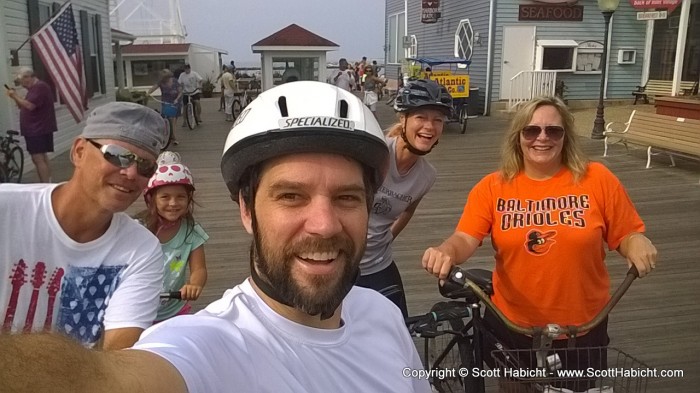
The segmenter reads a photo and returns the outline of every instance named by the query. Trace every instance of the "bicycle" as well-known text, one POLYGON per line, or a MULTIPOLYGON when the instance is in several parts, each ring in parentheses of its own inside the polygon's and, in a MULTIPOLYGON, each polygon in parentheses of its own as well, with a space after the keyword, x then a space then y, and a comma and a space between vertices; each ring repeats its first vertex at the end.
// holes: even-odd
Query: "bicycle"
POLYGON ((195 92, 189 93, 183 92, 183 96, 187 96, 187 104, 184 105, 183 112, 185 119, 187 125, 190 130, 194 130, 194 128, 201 122, 197 117, 192 97, 196 96, 199 92, 195 92))
POLYGON ((235 92, 234 94, 235 98, 232 104, 232 113, 234 121, 238 117, 243 110, 248 105, 252 102, 252 97, 248 95, 248 89, 244 89, 242 93, 240 92, 235 92))
POLYGON ((22 179, 24 166, 24 152, 19 144, 19 140, 14 138, 19 135, 19 132, 12 130, 6 130, 6 137, 0 137, 0 183, 20 183, 22 179))
MULTIPOLYGON (((647 375, 610 375, 603 373, 589 375, 588 369, 577 374, 575 369, 559 371, 563 365, 582 356, 597 354, 601 356, 601 365, 606 361, 611 368, 648 369, 647 365, 615 347, 572 347, 576 338, 598 326, 606 317, 638 276, 637 269, 633 266, 603 309, 587 324, 563 327, 553 324, 542 327, 522 327, 512 322, 496 308, 489 298, 493 291, 490 271, 479 269, 464 270, 455 267, 440 291, 444 297, 463 300, 437 303, 430 312, 422 316, 410 317, 406 320, 414 325, 413 331, 428 332, 438 331, 434 337, 427 336, 426 341, 433 339, 433 350, 440 354, 433 362, 426 356, 426 367, 432 374, 431 384, 440 392, 485 392, 484 362, 482 345, 485 338, 493 339, 498 349, 490 353, 494 366, 490 375, 504 377, 499 380, 501 389, 505 388, 509 392, 561 392, 562 386, 586 389, 594 385, 597 392, 646 392, 647 375), (509 349, 483 324, 482 303, 511 331, 533 337, 533 347, 529 349, 509 349), (552 348, 554 339, 567 336, 567 348, 552 348), (446 335, 451 336, 439 352, 435 347, 440 345, 436 339, 446 335), (453 373, 446 376, 438 371, 452 369, 453 373), (450 328, 438 328, 442 324, 448 323, 450 328), (504 370, 512 370, 508 376, 504 370)), ((605 371, 606 367, 593 368, 605 371)))

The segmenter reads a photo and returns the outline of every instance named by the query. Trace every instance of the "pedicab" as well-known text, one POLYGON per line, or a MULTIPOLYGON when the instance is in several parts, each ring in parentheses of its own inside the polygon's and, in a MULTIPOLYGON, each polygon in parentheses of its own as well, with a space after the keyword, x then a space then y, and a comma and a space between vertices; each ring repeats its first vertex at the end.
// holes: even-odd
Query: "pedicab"
POLYGON ((469 66, 472 60, 461 58, 436 58, 423 57, 419 58, 407 58, 406 60, 416 64, 410 71, 411 77, 420 78, 431 79, 444 86, 453 98, 453 113, 449 121, 459 122, 462 134, 466 133, 468 114, 467 110, 469 94, 469 66))

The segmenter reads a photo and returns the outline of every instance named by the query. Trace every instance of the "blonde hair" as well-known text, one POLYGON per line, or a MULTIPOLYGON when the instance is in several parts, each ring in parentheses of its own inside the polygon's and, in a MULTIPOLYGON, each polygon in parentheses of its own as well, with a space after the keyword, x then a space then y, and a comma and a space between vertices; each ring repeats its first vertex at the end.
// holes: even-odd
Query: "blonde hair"
POLYGON ((548 96, 535 98, 523 105, 516 113, 511 122, 502 145, 501 154, 500 171, 503 178, 507 181, 513 180, 518 173, 524 169, 524 161, 523 154, 520 144, 520 131, 530 122, 535 111, 542 106, 553 106, 561 116, 564 130, 562 153, 562 164, 571 171, 575 182, 579 181, 585 174, 589 160, 579 145, 574 129, 574 118, 562 100, 557 97, 548 96))
POLYGON ((387 138, 388 137, 397 137, 401 135, 401 134, 407 113, 403 112, 398 112, 396 113, 397 117, 397 122, 392 125, 386 133, 387 138))

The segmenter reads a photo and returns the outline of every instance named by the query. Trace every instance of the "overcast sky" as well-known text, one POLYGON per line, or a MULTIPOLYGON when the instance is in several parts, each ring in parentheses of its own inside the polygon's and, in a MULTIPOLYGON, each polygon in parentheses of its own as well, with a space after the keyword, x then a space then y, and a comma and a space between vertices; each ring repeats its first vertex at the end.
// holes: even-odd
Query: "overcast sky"
POLYGON ((245 66, 249 63, 259 64, 260 54, 252 54, 251 45, 293 23, 298 25, 339 45, 339 50, 327 54, 330 62, 344 56, 350 60, 360 60, 363 55, 371 59, 383 59, 384 23, 384 0, 353 0, 347 1, 325 0, 180 0, 182 16, 188 34, 187 41, 226 50, 229 54, 224 56, 224 61, 235 60, 237 65, 245 66))

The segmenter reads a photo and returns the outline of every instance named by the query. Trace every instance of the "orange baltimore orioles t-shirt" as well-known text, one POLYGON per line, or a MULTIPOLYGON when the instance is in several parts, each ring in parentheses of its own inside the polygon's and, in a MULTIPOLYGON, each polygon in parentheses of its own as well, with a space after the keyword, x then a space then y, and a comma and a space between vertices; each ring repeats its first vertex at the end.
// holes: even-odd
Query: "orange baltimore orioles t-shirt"
POLYGON ((605 255, 604 242, 611 251, 617 249, 625 236, 631 232, 644 232, 644 226, 621 182, 601 163, 590 163, 586 176, 575 184, 571 172, 565 167, 552 178, 544 181, 531 180, 521 172, 512 182, 504 182, 499 172, 488 175, 475 186, 470 193, 457 229, 480 240, 490 233, 495 251, 496 266, 493 277, 494 291, 493 300, 497 307, 516 323, 527 326, 543 326, 547 324, 578 325, 588 322, 601 310, 609 298, 609 277, 604 261, 605 255))

